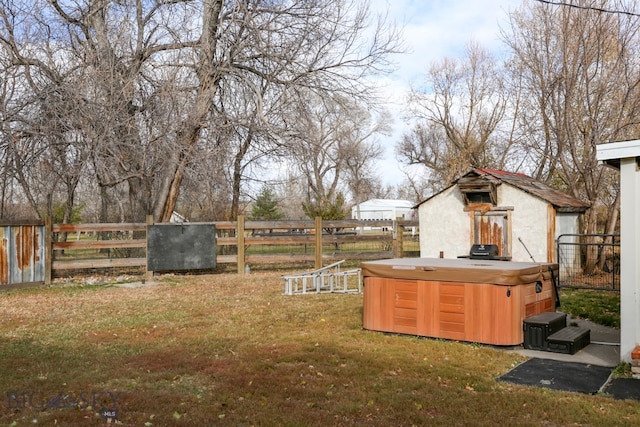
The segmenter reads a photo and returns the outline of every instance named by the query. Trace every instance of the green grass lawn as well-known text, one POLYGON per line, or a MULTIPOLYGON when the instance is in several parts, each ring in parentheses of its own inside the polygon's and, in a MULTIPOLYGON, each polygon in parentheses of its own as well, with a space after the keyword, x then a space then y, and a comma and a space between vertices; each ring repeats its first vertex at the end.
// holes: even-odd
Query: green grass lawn
POLYGON ((575 318, 587 319, 601 325, 620 328, 620 293, 616 291, 583 290, 563 289, 559 291, 561 306, 559 310, 570 314, 575 318))
POLYGON ((69 286, 0 293, 0 391, 0 426, 48 425, 107 425, 99 411, 116 408, 118 425, 133 426, 296 426, 527 425, 570 426, 640 425, 640 403, 499 382, 495 379, 524 360, 513 352, 482 345, 380 333, 362 330, 362 295, 331 294, 283 296, 284 284, 278 272, 243 275, 162 276, 156 285, 132 289, 112 286, 69 286))

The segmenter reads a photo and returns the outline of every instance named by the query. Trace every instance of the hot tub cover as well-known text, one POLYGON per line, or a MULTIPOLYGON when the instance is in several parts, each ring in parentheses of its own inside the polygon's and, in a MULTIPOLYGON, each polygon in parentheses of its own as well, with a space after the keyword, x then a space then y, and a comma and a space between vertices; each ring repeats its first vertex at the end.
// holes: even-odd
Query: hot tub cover
POLYGON ((366 262, 361 263, 363 277, 375 277, 433 281, 476 283, 482 283, 512 286, 533 283, 557 277, 558 264, 552 263, 515 262, 486 260, 430 258, 401 258, 366 262))

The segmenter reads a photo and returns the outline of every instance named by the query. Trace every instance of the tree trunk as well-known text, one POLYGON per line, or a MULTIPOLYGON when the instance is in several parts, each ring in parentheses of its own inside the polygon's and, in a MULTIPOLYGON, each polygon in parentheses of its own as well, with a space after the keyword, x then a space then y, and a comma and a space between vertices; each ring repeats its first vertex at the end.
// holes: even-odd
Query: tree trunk
MULTIPOLYGON (((199 86, 193 108, 182 128, 186 130, 178 136, 177 146, 182 147, 187 152, 192 152, 199 139, 202 128, 211 109, 217 89, 217 85, 220 77, 217 73, 215 61, 215 55, 217 47, 217 32, 220 24, 223 0, 204 0, 203 11, 203 28, 199 46, 199 56, 196 70, 199 80, 199 86)), ((178 198, 186 164, 185 159, 189 156, 182 156, 181 160, 175 156, 169 168, 172 172, 170 176, 170 185, 164 186, 158 194, 153 214, 155 220, 167 221, 174 209, 178 198)))
POLYGON ((613 244, 613 238, 618 220, 620 205, 620 192, 617 191, 614 203, 608 211, 606 227, 605 232, 608 236, 604 240, 604 244, 600 253, 598 264, 598 269, 601 271, 605 271, 605 266, 607 259, 613 255, 613 249, 611 245, 613 244))
MULTIPOLYGON (((589 275, 593 274, 597 271, 598 249, 596 238, 597 237, 589 236, 585 237, 587 245, 585 247, 585 256, 584 273, 589 275)), ((594 209, 590 209, 585 216, 585 234, 595 234, 597 231, 597 216, 594 209)))
POLYGON ((125 222, 145 222, 146 215, 149 211, 147 202, 149 198, 144 189, 143 180, 139 177, 134 177, 127 180, 129 191, 129 209, 125 216, 125 222))

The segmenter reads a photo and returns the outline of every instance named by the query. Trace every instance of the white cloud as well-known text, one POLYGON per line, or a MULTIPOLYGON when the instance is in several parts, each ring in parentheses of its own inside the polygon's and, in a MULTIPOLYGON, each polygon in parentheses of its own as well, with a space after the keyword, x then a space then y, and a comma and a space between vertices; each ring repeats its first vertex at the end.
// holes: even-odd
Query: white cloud
POLYGON ((500 26, 505 27, 508 23, 508 12, 517 9, 524 0, 375 0, 371 3, 371 12, 375 14, 388 12, 389 19, 404 27, 403 38, 408 53, 394 57, 399 69, 392 75, 381 79, 380 85, 384 94, 384 98, 389 100, 388 108, 396 116, 395 131, 393 136, 382 141, 387 150, 386 160, 380 161, 379 170, 386 171, 382 177, 385 184, 398 184, 403 180, 404 176, 395 157, 394 148, 404 131, 401 117, 406 95, 412 83, 419 83, 432 63, 447 57, 458 57, 462 55, 468 43, 473 40, 496 55, 505 48, 500 39, 500 26))

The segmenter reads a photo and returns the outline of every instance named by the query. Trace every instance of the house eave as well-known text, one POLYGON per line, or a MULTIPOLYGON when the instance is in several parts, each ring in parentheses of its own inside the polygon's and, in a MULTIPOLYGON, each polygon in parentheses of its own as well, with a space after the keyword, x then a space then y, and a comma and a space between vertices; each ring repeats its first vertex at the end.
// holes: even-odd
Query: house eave
POLYGON ((640 168, 640 140, 631 140, 627 141, 613 142, 610 143, 600 144, 596 146, 596 159, 601 163, 614 168, 619 169, 620 167, 620 159, 627 158, 635 158, 637 164, 640 168))
POLYGON ((586 206, 584 207, 555 207, 557 213, 578 213, 580 214, 585 212, 589 208, 586 206))

